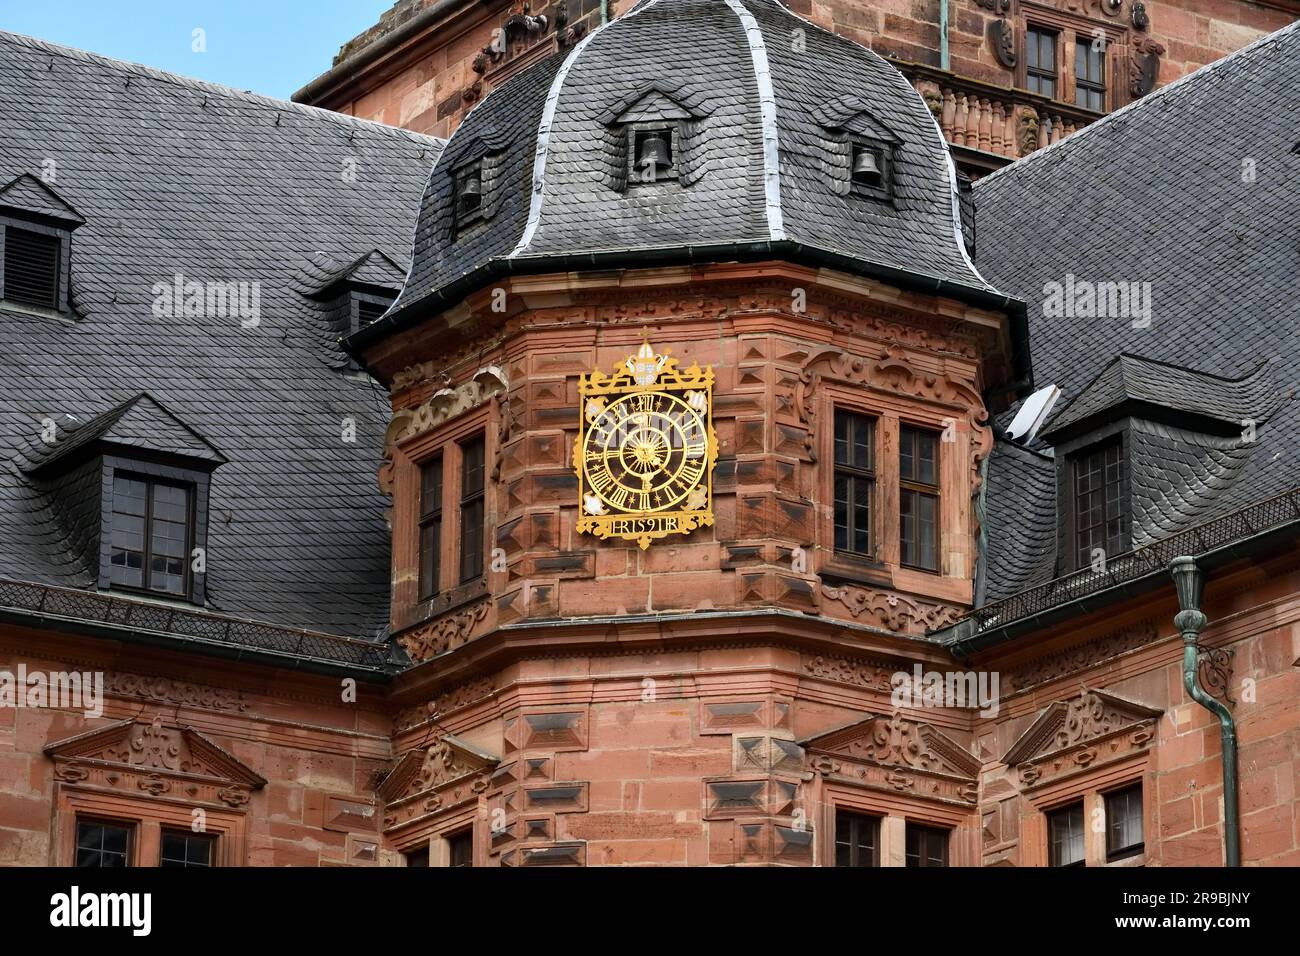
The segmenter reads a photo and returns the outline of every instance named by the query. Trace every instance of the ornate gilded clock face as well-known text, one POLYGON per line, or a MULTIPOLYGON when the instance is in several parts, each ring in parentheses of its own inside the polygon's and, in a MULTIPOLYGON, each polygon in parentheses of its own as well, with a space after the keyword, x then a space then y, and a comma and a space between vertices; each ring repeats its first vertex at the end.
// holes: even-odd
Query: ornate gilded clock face
POLYGON ((712 523, 711 480, 717 445, 711 422, 712 369, 695 366, 680 372, 674 359, 656 354, 648 342, 609 376, 594 371, 579 382, 583 404, 582 427, 573 457, 580 490, 579 531, 634 540, 644 549, 654 539, 712 523))

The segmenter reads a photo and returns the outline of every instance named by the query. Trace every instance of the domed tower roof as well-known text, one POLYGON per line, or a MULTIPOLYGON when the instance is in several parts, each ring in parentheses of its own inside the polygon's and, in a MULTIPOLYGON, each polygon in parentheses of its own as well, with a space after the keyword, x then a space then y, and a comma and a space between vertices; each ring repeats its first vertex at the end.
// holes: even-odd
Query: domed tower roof
POLYGON ((979 276, 963 244, 955 175, 945 141, 922 98, 898 70, 873 52, 797 17, 775 0, 643 0, 630 12, 514 78, 477 105, 452 137, 434 169, 422 201, 411 270, 399 300, 386 318, 352 337, 354 348, 459 300, 504 273, 762 258, 806 261, 878 277, 897 285, 939 292, 985 307, 1005 307, 1009 302, 979 276))

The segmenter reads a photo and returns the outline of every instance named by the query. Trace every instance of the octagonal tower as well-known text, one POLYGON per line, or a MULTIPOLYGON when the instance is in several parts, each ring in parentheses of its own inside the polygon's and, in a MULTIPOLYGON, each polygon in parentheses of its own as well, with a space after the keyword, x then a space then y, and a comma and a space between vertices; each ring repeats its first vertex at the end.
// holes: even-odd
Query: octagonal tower
POLYGON ((991 445, 988 412, 1027 383, 1021 306, 984 282, 967 255, 972 231, 943 138, 916 90, 886 61, 791 14, 775 0, 645 0, 629 14, 523 73, 479 104, 446 146, 424 194, 411 269, 395 307, 348 342, 393 397, 381 484, 393 497, 392 639, 416 665, 398 679, 397 766, 380 787, 390 847, 479 865, 833 863, 835 819, 877 821, 852 850, 900 862, 910 844, 956 863, 978 861, 974 707, 932 706, 893 694, 894 674, 954 668, 945 649, 926 635, 957 620, 972 603, 977 572, 980 465, 991 445), (618 451, 674 401, 698 411, 661 459, 649 450, 612 478, 583 465, 618 451), (624 393, 646 406, 611 424, 607 412, 624 393), (649 472, 695 455, 666 489, 649 472), (623 392, 592 395, 593 384, 623 371, 623 392))

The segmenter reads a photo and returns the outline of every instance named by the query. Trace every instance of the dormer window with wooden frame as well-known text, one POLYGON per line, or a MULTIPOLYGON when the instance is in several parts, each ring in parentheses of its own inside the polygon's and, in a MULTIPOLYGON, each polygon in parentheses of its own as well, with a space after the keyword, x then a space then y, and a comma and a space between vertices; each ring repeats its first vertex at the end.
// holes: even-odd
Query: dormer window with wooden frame
POLYGON ((1071 454, 1068 459, 1070 512, 1067 531, 1072 567, 1078 569, 1090 567, 1099 551, 1109 560, 1131 550, 1128 483, 1128 474, 1123 435, 1116 435, 1102 443, 1071 454))
POLYGON ((121 472, 113 475, 108 568, 110 582, 113 587, 186 597, 190 593, 189 570, 194 528, 191 487, 121 472))
POLYGON ((701 91, 667 82, 643 84, 610 105, 599 117, 604 130, 598 151, 605 184, 619 193, 692 186, 704 173, 702 137, 708 113, 708 99, 701 91))
POLYGON ((72 232, 85 221, 48 186, 29 174, 24 174, 0 189, 0 306, 27 312, 61 315, 70 313, 70 273, 72 232))

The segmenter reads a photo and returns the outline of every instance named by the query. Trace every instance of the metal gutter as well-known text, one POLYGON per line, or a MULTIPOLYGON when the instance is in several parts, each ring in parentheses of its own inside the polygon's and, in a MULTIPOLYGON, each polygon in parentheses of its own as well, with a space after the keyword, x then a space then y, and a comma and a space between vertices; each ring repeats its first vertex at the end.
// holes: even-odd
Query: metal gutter
MULTIPOLYGON (((966 659, 981 651, 1006 643, 1018 637, 1103 608, 1128 598, 1157 590, 1164 586, 1166 569, 1160 566, 1132 579, 981 632, 977 631, 978 620, 974 617, 967 617, 945 631, 935 633, 949 635, 945 641, 953 654, 960 659, 966 659)), ((1300 516, 1272 527, 1204 551, 1195 559, 1202 569, 1220 568, 1238 559, 1274 550, 1281 544, 1300 537, 1300 516)))

